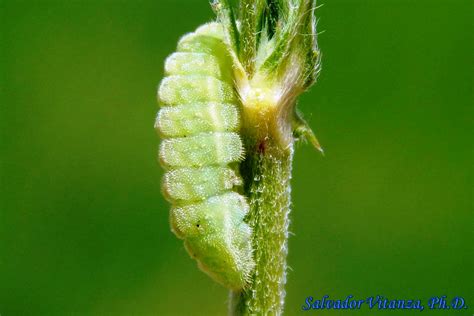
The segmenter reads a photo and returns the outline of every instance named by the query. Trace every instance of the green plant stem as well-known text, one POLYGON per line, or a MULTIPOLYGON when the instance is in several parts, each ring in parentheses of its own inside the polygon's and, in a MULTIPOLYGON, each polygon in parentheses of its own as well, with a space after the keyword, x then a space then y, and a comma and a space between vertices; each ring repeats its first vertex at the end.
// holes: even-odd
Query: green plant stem
POLYGON ((253 229, 253 237, 254 257, 256 265, 250 286, 242 291, 231 293, 230 315, 282 315, 285 294, 287 246, 291 192, 290 182, 293 151, 293 144, 283 149, 269 137, 265 137, 263 141, 250 142, 247 146, 247 159, 242 163, 241 172, 246 184, 245 191, 249 199, 250 209, 248 217, 248 222, 253 229))

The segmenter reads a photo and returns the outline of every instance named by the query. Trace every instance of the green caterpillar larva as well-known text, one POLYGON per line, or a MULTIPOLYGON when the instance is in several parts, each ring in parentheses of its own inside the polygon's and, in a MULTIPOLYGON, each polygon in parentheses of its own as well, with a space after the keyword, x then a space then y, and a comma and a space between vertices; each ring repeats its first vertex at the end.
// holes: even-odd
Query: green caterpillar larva
POLYGON ((243 146, 238 133, 240 122, 237 100, 233 89, 232 66, 223 39, 223 27, 217 23, 209 23, 200 27, 193 33, 187 34, 179 41, 177 51, 168 57, 165 63, 165 77, 158 88, 158 99, 162 106, 156 120, 155 127, 163 137, 159 152, 160 162, 167 171, 164 176, 162 184, 163 195, 172 203, 170 222, 173 232, 184 241, 185 247, 191 256, 197 260, 200 268, 218 282, 231 289, 242 289, 248 283, 253 266, 251 239, 251 229, 243 220, 249 208, 245 198, 235 190, 243 183, 238 171, 238 163, 243 157, 243 146))

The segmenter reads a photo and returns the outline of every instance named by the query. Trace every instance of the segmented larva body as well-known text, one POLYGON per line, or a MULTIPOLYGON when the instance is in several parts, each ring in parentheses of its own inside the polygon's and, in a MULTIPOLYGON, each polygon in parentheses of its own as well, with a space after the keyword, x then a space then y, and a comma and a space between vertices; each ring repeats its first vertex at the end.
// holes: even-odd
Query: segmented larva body
POLYGON ((209 23, 186 35, 179 41, 177 51, 169 56, 165 63, 165 77, 158 88, 158 98, 162 107, 158 113, 155 126, 163 137, 159 152, 160 162, 167 171, 163 177, 162 189, 165 196, 172 204, 170 215, 170 222, 173 232, 184 241, 185 247, 191 256, 197 260, 200 268, 218 282, 231 289, 240 289, 245 287, 254 265, 252 257, 251 229, 243 220, 249 209, 245 197, 237 192, 237 187, 243 183, 238 171, 238 163, 243 157, 243 146, 238 133, 240 122, 237 99, 232 86, 232 65, 223 40, 223 29, 219 23, 209 23))

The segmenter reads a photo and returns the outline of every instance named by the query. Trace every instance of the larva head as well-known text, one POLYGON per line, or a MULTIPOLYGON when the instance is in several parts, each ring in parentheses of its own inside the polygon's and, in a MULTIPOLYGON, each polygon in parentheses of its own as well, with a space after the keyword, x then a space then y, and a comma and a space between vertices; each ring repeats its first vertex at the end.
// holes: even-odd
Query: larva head
POLYGON ((232 192, 212 197, 201 203, 176 208, 172 210, 171 224, 175 233, 185 240, 186 249, 192 257, 197 259, 200 268, 218 282, 232 289, 239 289, 245 286, 254 265, 252 257, 251 238, 251 228, 242 220, 248 211, 248 206, 244 198, 239 194, 232 192))

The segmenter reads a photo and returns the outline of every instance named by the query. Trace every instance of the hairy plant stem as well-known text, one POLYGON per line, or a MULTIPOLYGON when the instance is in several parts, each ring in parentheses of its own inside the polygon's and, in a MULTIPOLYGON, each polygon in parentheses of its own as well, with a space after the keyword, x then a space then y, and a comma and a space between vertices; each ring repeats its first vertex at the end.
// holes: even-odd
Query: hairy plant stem
POLYGON ((244 179, 246 194, 249 200, 250 210, 247 220, 253 230, 253 237, 254 257, 256 265, 250 286, 240 292, 231 292, 230 315, 282 315, 285 294, 287 245, 290 207, 291 199, 291 189, 290 185, 293 150, 293 144, 283 149, 271 137, 265 137, 265 140, 248 142, 246 147, 248 156, 241 166, 241 172, 244 179))
POLYGON ((241 102, 241 136, 244 143, 246 159, 240 165, 241 174, 244 180, 244 192, 250 205, 250 211, 245 220, 253 230, 252 236, 253 256, 255 267, 249 284, 241 291, 230 293, 230 314, 239 316, 244 315, 282 315, 285 295, 287 246, 291 192, 290 182, 294 140, 307 139, 318 149, 322 150, 313 132, 295 108, 298 96, 310 87, 316 80, 319 69, 320 53, 317 44, 316 19, 315 14, 316 0, 240 0, 239 12, 235 14, 230 0, 212 0, 213 7, 225 30, 225 42, 233 62, 234 86, 241 102))

